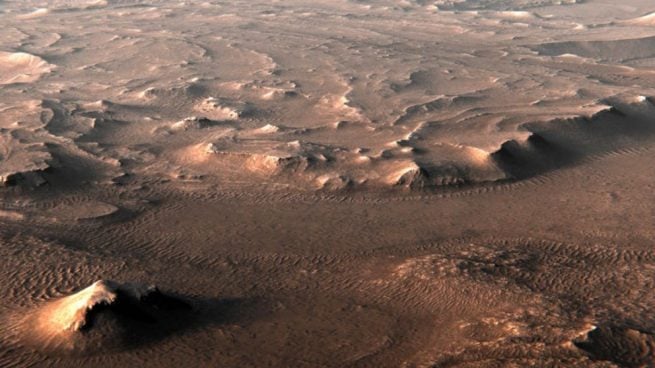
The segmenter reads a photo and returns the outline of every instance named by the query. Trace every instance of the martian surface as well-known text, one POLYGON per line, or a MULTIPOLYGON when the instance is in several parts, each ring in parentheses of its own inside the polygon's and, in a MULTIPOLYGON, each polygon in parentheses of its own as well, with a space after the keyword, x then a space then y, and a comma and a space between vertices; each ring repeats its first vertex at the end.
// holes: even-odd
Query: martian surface
POLYGON ((0 367, 655 367, 655 1, 643 0, 0 0, 0 367))

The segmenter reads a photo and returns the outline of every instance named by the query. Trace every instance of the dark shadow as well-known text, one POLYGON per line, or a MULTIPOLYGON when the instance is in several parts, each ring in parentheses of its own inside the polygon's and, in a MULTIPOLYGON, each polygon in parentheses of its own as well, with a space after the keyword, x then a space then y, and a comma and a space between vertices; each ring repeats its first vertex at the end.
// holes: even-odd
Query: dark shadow
POLYGON ((530 133, 528 139, 521 142, 514 140, 505 142, 500 149, 492 154, 495 163, 514 180, 523 180, 559 169, 576 165, 586 160, 600 155, 634 151, 645 144, 651 143, 655 138, 655 126, 652 117, 655 113, 655 105, 649 99, 638 104, 613 103, 613 106, 592 116, 566 119, 557 119, 550 121, 524 124, 523 128, 530 133))
POLYGON ((655 339, 651 333, 637 329, 622 325, 610 324, 603 324, 590 331, 584 338, 573 342, 575 346, 584 351, 593 360, 610 361, 622 367, 651 367, 655 365, 655 339))
POLYGON ((262 299, 244 298, 209 299, 194 298, 168 293, 151 293, 137 301, 119 293, 115 303, 95 305, 86 315, 86 324, 73 338, 75 348, 71 351, 53 351, 48 353, 83 356, 89 356, 136 349, 159 343, 166 339, 222 325, 244 324, 262 317, 268 310, 267 305, 262 299))

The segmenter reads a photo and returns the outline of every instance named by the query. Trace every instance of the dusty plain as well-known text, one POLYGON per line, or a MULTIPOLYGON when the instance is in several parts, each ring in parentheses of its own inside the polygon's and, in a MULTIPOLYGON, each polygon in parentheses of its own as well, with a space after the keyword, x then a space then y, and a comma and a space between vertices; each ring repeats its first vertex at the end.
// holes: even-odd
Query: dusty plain
POLYGON ((0 0, 0 367, 17 367, 648 367, 655 366, 655 3, 651 0, 290 0, 286 1, 60 0, 0 0))

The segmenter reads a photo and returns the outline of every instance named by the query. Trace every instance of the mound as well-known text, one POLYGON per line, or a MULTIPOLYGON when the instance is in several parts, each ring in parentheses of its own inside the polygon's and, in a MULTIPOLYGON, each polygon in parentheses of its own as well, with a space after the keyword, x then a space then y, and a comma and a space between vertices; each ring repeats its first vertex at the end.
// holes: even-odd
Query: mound
POLYGON ((210 97, 205 99, 195 106, 196 110, 201 112, 211 118, 217 120, 234 120, 246 116, 250 113, 252 108, 246 103, 231 101, 224 99, 210 97))
POLYGON ((174 317, 175 311, 186 310, 191 306, 180 299, 162 294, 157 287, 137 284, 121 284, 106 280, 101 280, 72 295, 47 303, 26 317, 23 323, 23 328, 28 341, 47 351, 92 352, 101 349, 123 348, 161 336, 181 327, 179 319, 174 317))
POLYGON ((185 131, 190 130, 201 129, 207 127, 211 125, 212 121, 206 118, 193 116, 194 117, 189 117, 179 121, 171 125, 170 128, 171 131, 185 131))
POLYGON ((6 52, 0 52, 0 85, 18 83, 30 83, 36 81, 44 74, 51 72, 55 67, 44 60, 34 55, 21 52, 14 53, 6 52))
POLYGON ((425 170, 415 163, 416 162, 401 162, 400 168, 387 176, 386 184, 393 186, 399 186, 413 188, 420 188, 429 185, 428 180, 429 180, 428 175, 425 170))

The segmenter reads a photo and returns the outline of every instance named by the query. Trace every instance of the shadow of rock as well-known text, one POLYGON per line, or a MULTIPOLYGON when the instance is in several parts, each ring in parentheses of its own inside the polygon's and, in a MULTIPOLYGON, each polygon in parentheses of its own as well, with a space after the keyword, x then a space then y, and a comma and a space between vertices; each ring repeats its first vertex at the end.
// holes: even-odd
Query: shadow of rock
POLYGON ((591 359, 595 360, 610 361, 624 367, 651 367, 655 366, 655 338, 653 334, 624 326, 614 325, 602 325, 595 328, 586 334, 583 339, 574 341, 574 345, 588 354, 591 359))

